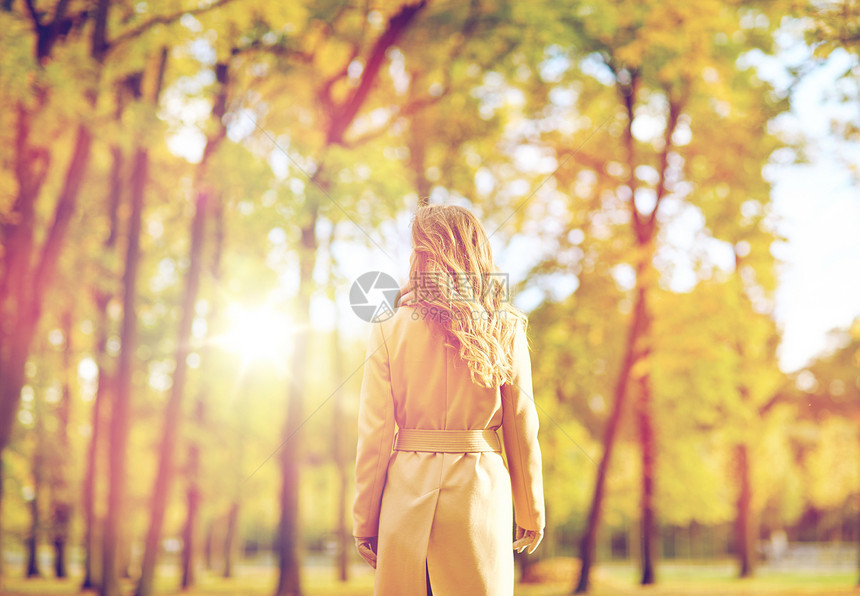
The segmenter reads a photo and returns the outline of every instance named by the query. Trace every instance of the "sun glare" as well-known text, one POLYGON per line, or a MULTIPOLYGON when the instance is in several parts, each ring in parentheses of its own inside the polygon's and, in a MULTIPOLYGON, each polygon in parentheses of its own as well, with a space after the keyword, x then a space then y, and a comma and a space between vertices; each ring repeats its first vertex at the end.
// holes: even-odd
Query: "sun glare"
POLYGON ((252 308, 239 304, 231 304, 226 311, 228 327, 220 342, 225 349, 240 356, 244 363, 266 361, 276 363, 285 363, 289 355, 292 343, 291 339, 292 323, 286 312, 267 306, 252 308))

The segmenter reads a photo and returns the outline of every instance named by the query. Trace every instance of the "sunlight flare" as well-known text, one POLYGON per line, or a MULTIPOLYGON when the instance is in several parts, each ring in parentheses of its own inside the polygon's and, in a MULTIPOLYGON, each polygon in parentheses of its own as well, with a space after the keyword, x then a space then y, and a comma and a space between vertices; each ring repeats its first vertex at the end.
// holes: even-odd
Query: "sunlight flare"
POLYGON ((245 364, 263 361, 285 365, 291 351, 293 322, 287 312, 269 305, 253 307, 233 302, 227 309, 227 329, 218 343, 225 349, 240 356, 245 364))

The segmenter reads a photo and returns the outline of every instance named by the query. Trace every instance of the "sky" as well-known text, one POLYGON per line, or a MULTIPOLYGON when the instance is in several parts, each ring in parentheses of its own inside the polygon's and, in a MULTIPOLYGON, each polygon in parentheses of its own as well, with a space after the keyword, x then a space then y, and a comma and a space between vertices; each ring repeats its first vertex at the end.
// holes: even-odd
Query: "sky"
MULTIPOLYGON (((838 80, 847 70, 859 67, 856 58, 842 51, 836 51, 821 65, 805 76, 791 93, 791 112, 775 124, 788 134, 801 133, 807 140, 808 163, 792 163, 770 166, 765 173, 772 183, 771 197, 778 230, 787 240, 774 249, 775 256, 780 259, 779 282, 775 298, 775 316, 784 331, 779 353, 780 367, 787 371, 799 370, 811 359, 833 347, 828 342, 828 331, 837 328, 847 329, 856 317, 860 317, 860 168, 860 143, 841 140, 832 133, 832 122, 850 119, 860 123, 860 108, 856 87, 845 89, 855 97, 852 102, 840 101, 839 92, 842 87, 851 87, 852 82, 838 80)), ((809 57, 809 50, 804 44, 786 43, 778 59, 783 65, 795 65, 809 57)), ((786 75, 776 63, 759 70, 766 76, 768 72, 776 85, 784 84, 786 75)))

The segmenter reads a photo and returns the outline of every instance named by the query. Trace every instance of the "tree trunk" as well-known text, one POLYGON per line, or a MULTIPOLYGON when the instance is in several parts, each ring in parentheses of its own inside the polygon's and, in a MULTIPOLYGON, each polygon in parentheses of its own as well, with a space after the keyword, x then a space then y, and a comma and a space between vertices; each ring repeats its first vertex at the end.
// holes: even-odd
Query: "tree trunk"
POLYGON ((740 578, 752 577, 754 573, 754 527, 752 507, 752 490, 748 446, 744 443, 739 443, 735 449, 739 486, 737 502, 737 516, 735 524, 737 549, 738 549, 739 573, 740 578))
MULTIPOLYGON (((164 419, 164 432, 160 449, 158 470, 152 499, 151 520, 148 529, 140 580, 136 592, 136 596, 152 596, 154 575, 164 515, 166 509, 173 472, 171 463, 175 456, 176 444, 182 412, 181 405, 183 400, 191 335, 203 264, 203 249, 212 193, 205 186, 205 174, 209 159, 226 134, 222 120, 226 107, 227 81, 227 64, 219 63, 216 67, 216 75, 221 87, 213 108, 212 117, 219 125, 218 132, 207 140, 203 157, 196 173, 197 201, 191 228, 190 264, 187 276, 176 350, 174 375, 164 419)), ((200 492, 194 483, 189 496, 189 516, 186 526, 189 549, 193 550, 194 519, 190 515, 193 510, 195 514, 200 492)), ((183 565, 183 588, 189 579, 193 582, 192 556, 189 550, 187 564, 183 565)))
MULTIPOLYGON (((288 400, 287 420, 284 427, 284 444, 281 454, 282 485, 280 499, 282 513, 279 526, 278 543, 280 555, 279 566, 279 581, 275 594, 279 596, 301 596, 300 564, 298 554, 299 530, 298 505, 300 440, 292 440, 302 421, 303 410, 302 399, 306 384, 307 361, 310 339, 310 330, 306 325, 296 330, 293 351, 291 378, 288 400)), ((305 320, 309 320, 310 288, 316 255, 317 243, 316 234, 317 208, 314 204, 311 209, 309 222, 301 228, 300 265, 300 283, 296 311, 305 320)))
MULTIPOLYGON (((637 291, 633 314, 629 326, 624 358, 615 387, 613 407, 606 425, 603 438, 603 453, 598 466, 591 505, 585 531, 579 543, 579 557, 581 561, 581 571, 574 593, 587 593, 589 586, 590 572, 595 560, 595 550, 597 534, 605 491, 607 474, 628 391, 629 380, 637 354, 637 349, 645 322, 646 315, 645 292, 641 286, 637 291)), ((636 270, 642 272, 644 265, 641 261, 636 270)))
MULTIPOLYGON (((189 446, 188 455, 188 487, 186 495, 187 511, 186 519, 183 531, 182 570, 182 577, 181 588, 186 589, 194 585, 196 580, 194 555, 196 543, 197 523, 200 499, 199 479, 200 455, 198 442, 195 438, 189 446)), ((194 415, 192 421, 197 432, 202 432, 204 423, 204 403, 202 395, 198 395, 195 405, 194 415)))
MULTIPOLYGON (((221 257, 223 250, 224 238, 223 198, 220 194, 214 204, 213 216, 215 229, 214 234, 214 248, 211 267, 211 274, 215 289, 219 286, 221 275, 221 257)), ((204 562, 206 569, 211 571, 214 567, 213 558, 215 531, 215 521, 210 520, 207 526, 206 539, 204 547, 204 562)), ((213 312, 211 316, 211 322, 214 330, 218 327, 215 322, 218 318, 216 313, 220 312, 217 292, 213 302, 213 312)), ((189 518, 193 515, 189 508, 189 518)), ((212 363, 208 358, 203 361, 212 363)), ((193 550, 189 555, 193 558, 193 550)), ((189 564, 193 565, 193 561, 189 564)))
POLYGON ((206 539, 204 547, 204 564, 207 570, 211 571, 214 568, 213 563, 213 556, 214 528, 215 524, 211 519, 207 525, 206 539))
MULTIPOLYGON (((18 190, 9 220, 17 223, 0 225, 0 238, 4 247, 2 276, 0 280, 0 457, 9 443, 24 380, 24 369, 29 353, 31 342, 40 318, 43 301, 54 272, 70 221, 76 207, 80 187, 88 166, 92 136, 88 127, 82 123, 78 125, 71 157, 55 208, 52 224, 45 237, 38 259, 34 262, 34 239, 35 205, 49 169, 52 154, 47 147, 31 144, 31 122, 48 102, 48 91, 37 78, 31 89, 33 99, 31 107, 20 101, 16 104, 15 157, 13 166, 18 190)), ((61 25, 64 21, 69 2, 58 2, 50 22, 34 23, 37 40, 35 57, 40 66, 46 63, 56 42, 61 38, 61 25)), ((92 36, 91 56, 100 64, 104 54, 108 0, 99 0, 96 11, 96 24, 92 36)), ((95 106, 97 86, 88 95, 91 105, 95 106)))
POLYGON ((189 262, 175 357, 175 367, 172 384, 164 418, 164 432, 160 449, 156 480, 153 492, 151 511, 139 584, 136 592, 137 596, 152 596, 156 561, 160 545, 162 527, 174 471, 172 462, 175 457, 177 437, 182 414, 181 407, 184 392, 191 335, 202 267, 203 247, 209 199, 207 192, 199 192, 192 224, 189 262))
MULTIPOLYGON (((27 562, 26 577, 30 578, 37 577, 41 577, 38 565, 38 538, 40 522, 38 501, 41 488, 40 482, 37 478, 34 483, 34 491, 32 500, 30 501, 31 519, 31 527, 26 541, 27 549, 27 562)), ((34 472, 41 464, 37 461, 40 459, 37 455, 34 459, 34 472)))
MULTIPOLYGON (((85 528, 85 575, 81 589, 94 589, 101 583, 99 569, 97 565, 98 533, 98 517, 96 511, 96 502, 99 452, 103 424, 102 417, 105 401, 111 402, 112 377, 108 370, 108 363, 111 358, 107 352, 107 343, 110 332, 110 320, 106 309, 112 297, 111 293, 99 288, 94 293, 94 301, 97 309, 95 355, 98 368, 98 382, 91 417, 91 437, 88 449, 82 496, 85 528)), ((103 243, 103 255, 111 255, 116 249, 116 245, 119 234, 118 215, 121 200, 122 184, 123 152, 115 144, 111 149, 112 161, 109 193, 108 200, 109 232, 103 243)), ((100 271, 107 278, 112 272, 100 271)), ((118 105, 117 114, 121 113, 122 107, 118 105)))
MULTIPOLYGON (((429 200, 432 189, 432 182, 427 178, 426 167, 426 148, 427 128, 426 120, 419 111, 409 118, 409 133, 406 137, 409 151, 409 166, 412 171, 414 184, 418 197, 418 206, 425 206, 429 204, 429 200)), ((410 73, 409 95, 411 101, 415 101, 419 92, 420 81, 423 76, 423 71, 416 69, 410 73)))
POLYGON ((137 335, 136 290, 140 251, 140 238, 144 192, 148 174, 148 154, 146 148, 137 148, 133 161, 131 181, 131 209, 128 225, 129 229, 123 280, 123 319, 121 331, 121 348, 109 431, 109 479, 108 502, 103 538, 103 560, 100 596, 119 596, 118 566, 119 534, 125 498, 126 459, 129 425, 129 414, 132 388, 131 382, 137 335))
POLYGON ((236 548, 236 539, 238 522, 239 508, 239 503, 234 500, 229 510, 227 518, 227 525, 224 543, 224 569, 222 574, 224 578, 231 578, 233 575, 233 568, 234 556, 236 548))
MULTIPOLYGON (((650 375, 646 364, 645 369, 637 381, 639 396, 637 414, 642 462, 641 527, 641 572, 641 585, 649 585, 655 583, 654 563, 657 552, 657 542, 654 506, 655 458, 656 447, 654 441, 653 421, 651 415, 651 398, 650 375)), ((647 342, 648 320, 647 306, 643 326, 643 343, 647 342)), ((644 362, 648 355, 642 353, 640 362, 644 362)))
POLYGON ((49 167, 51 155, 46 148, 31 146, 30 141, 32 112, 20 101, 16 106, 15 159, 14 170, 18 188, 10 217, 1 225, 3 249, 3 275, 0 281, 0 455, 9 444, 24 382, 24 372, 36 321, 32 320, 34 314, 38 312, 31 303, 31 286, 34 243, 35 205, 49 167))
POLYGON ((44 435, 43 412, 41 408, 41 399, 37 393, 34 398, 34 409, 36 442, 33 453, 32 460, 33 495, 30 501, 31 527, 26 541, 27 551, 27 565, 26 578, 41 577, 38 562, 38 552, 40 525, 40 510, 39 505, 42 489, 44 458, 44 435))
MULTIPOLYGON (((186 497, 187 507, 186 523, 183 532, 182 575, 182 589, 195 585, 195 553, 197 521, 201 496, 199 483, 200 465, 200 447, 197 439, 191 439, 188 450, 188 485, 186 497)), ((218 93, 214 102, 211 116, 218 126, 218 131, 214 136, 207 139, 203 157, 196 173, 196 185, 201 192, 209 159, 226 134, 226 128, 223 123, 227 103, 229 67, 227 63, 218 63, 215 68, 216 78, 220 85, 218 93)), ((211 277, 215 287, 219 287, 220 281, 221 256, 223 248, 223 210, 219 193, 210 207, 215 218, 214 253, 209 268, 211 277)), ((198 391, 195 404, 193 422, 196 430, 203 431, 205 415, 205 400, 209 388, 204 375, 203 384, 198 391)), ((209 328, 214 330, 217 326, 219 297, 216 292, 212 300, 213 305, 209 315, 209 328)), ((202 357, 205 366, 211 366, 212 354, 211 346, 205 344, 202 357)), ((202 248, 198 256, 202 258, 202 248)))
MULTIPOLYGON (((0 338, 0 453, 8 445, 24 381, 24 369, 41 315, 45 296, 53 279, 57 262, 77 200, 81 183, 89 161, 91 138, 89 129, 79 124, 63 187, 57 200, 52 223, 37 258, 33 258, 33 227, 35 202, 45 174, 38 174, 39 181, 23 183, 13 211, 21 213, 21 221, 9 232, 8 260, 2 284, 11 294, 1 296, 4 303, 11 298, 11 313, 3 304, 4 318, 11 316, 11 337, 7 340, 5 327, 0 338)), ((24 150, 28 153, 25 139, 24 150)))
MULTIPOLYGON (((281 452, 282 483, 280 496, 281 512, 277 541, 280 553, 278 583, 275 596, 301 596, 298 548, 298 491, 300 442, 289 440, 301 424, 302 402, 307 370, 306 362, 310 336, 308 326, 303 326, 297 331, 293 349, 292 380, 288 397, 287 419, 284 429, 285 444, 281 452)), ((331 88, 337 78, 330 80, 330 84, 321 86, 317 99, 328 113, 324 146, 318 163, 323 164, 326 149, 334 145, 344 145, 344 136, 366 101, 386 58, 387 51, 393 46, 427 4, 426 0, 418 0, 414 3, 405 5, 389 19, 385 30, 376 40, 369 54, 357 85, 342 102, 336 105, 331 95, 331 88)), ((299 255, 300 275, 296 313, 305 320, 309 320, 310 288, 317 247, 316 228, 318 205, 306 196, 309 206, 307 215, 309 221, 301 226, 301 242, 299 255)), ((321 183, 321 164, 311 180, 326 194, 325 185, 321 183)))
POLYGON ((59 461, 52 466, 53 484, 52 488, 53 524, 53 541, 55 553, 54 562, 56 578, 67 578, 66 552, 72 509, 67 476, 70 461, 69 426, 71 403, 71 380, 74 364, 72 360, 72 312, 70 306, 62 314, 62 323, 65 340, 62 361, 62 369, 63 381, 62 398, 57 411, 58 429, 59 461))
MULTIPOLYGON (((338 483, 337 487, 338 493, 336 518, 337 552, 337 576, 339 581, 344 582, 348 581, 349 550, 351 546, 351 534, 347 529, 346 513, 348 484, 348 468, 344 442, 346 434, 344 419, 343 405, 346 389, 342 388, 335 395, 334 410, 332 424, 332 449, 338 483)), ((332 351, 334 362, 334 374, 337 379, 345 378, 345 370, 340 342, 337 319, 332 334, 332 351)))
MULTIPOLYGON (((46 150, 36 149, 29 145, 30 114, 19 104, 16 146, 20 151, 16 168, 20 188, 12 212, 21 216, 15 226, 3 227, 3 238, 5 251, 3 277, 0 281, 0 389, 0 458, 10 441, 25 378, 25 367, 36 330, 41 316, 44 299, 53 277, 60 250, 77 201, 78 192, 89 160, 91 137, 89 130, 83 125, 79 125, 64 184, 57 201, 53 220, 37 259, 33 259, 33 248, 35 203, 44 180, 50 157, 46 150), (33 160, 23 167, 20 160, 33 160)), ((32 572, 39 573, 34 559, 28 567, 28 577, 32 572)), ((30 541, 36 542, 35 534, 30 541)))
POLYGON ((649 585, 655 582, 654 564, 658 549, 658 541, 654 503, 654 487, 656 472, 656 449, 653 425, 651 377, 650 372, 651 340, 650 336, 651 318, 648 301, 653 271, 650 264, 654 254, 647 242, 638 246, 640 253, 647 256, 643 257, 642 264, 637 273, 637 283, 642 312, 640 327, 640 336, 636 348, 634 381, 637 387, 637 396, 636 419, 642 460, 641 479, 640 533, 641 537, 640 559, 641 569, 641 585, 649 585))
MULTIPOLYGON (((84 572, 84 579, 81 586, 82 590, 95 589, 100 583, 99 575, 96 564, 98 543, 97 536, 98 520, 95 507, 96 479, 98 471, 97 459, 101 421, 101 416, 102 403, 105 398, 107 380, 100 367, 97 391, 92 409, 91 420, 92 433, 88 447, 83 489, 82 502, 84 513, 84 547, 85 551, 84 572)), ((101 336, 97 343, 101 344, 101 336)))
POLYGON ((636 262, 636 298, 626 346, 624 359, 616 386, 614 404, 604 435, 604 453, 598 468, 596 484, 586 530, 580 543, 581 573, 574 593, 587 593, 590 569, 594 561, 595 540, 605 488, 605 478, 632 370, 641 362, 642 369, 635 380, 638 384, 639 394, 637 418, 642 456, 641 546, 642 584, 651 584, 655 581, 654 567, 656 522, 653 501, 656 468, 655 464, 656 448, 651 410, 651 392, 648 360, 650 348, 650 315, 648 304, 650 289, 655 285, 653 261, 657 231, 657 216, 660 205, 666 193, 666 177, 669 154, 673 147, 673 137, 686 96, 675 97, 667 90, 668 108, 663 146, 659 155, 659 178, 655 189, 656 201, 652 211, 647 214, 640 212, 635 202, 638 181, 635 173, 638 160, 633 128, 640 74, 635 70, 626 69, 627 81, 617 83, 617 90, 627 116, 623 140, 625 146, 628 174, 627 186, 630 193, 628 204, 637 253, 636 262))

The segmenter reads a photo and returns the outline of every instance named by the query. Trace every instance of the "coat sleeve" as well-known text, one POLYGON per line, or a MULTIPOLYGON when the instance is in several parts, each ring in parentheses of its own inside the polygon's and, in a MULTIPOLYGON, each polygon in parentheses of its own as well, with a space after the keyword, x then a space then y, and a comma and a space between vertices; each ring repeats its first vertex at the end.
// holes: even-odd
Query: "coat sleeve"
POLYGON ((395 429, 393 399, 391 388, 389 359, 381 324, 377 323, 372 326, 360 395, 358 422, 358 440, 355 473, 355 497, 353 509, 354 523, 353 534, 357 537, 373 537, 378 535, 379 510, 393 444, 395 429))
POLYGON ((519 327, 514 342, 514 371, 512 384, 502 384, 501 391, 503 414, 502 427, 505 450, 511 482, 516 521, 517 525, 528 530, 543 530, 545 523, 545 513, 543 491, 541 455, 538 440, 539 421, 533 397, 530 357, 524 328, 519 327))

